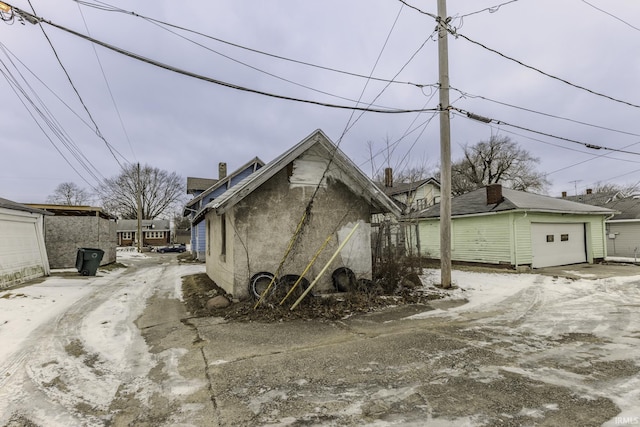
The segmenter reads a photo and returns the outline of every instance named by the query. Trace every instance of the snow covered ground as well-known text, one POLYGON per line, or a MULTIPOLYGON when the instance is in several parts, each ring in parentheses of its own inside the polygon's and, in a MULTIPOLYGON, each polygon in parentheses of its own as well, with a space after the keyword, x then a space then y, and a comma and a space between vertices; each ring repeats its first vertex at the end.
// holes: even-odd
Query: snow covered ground
MULTIPOLYGON (((97 276, 90 277, 71 274, 66 271, 54 271, 52 275, 39 283, 0 292, 0 425, 5 425, 15 414, 29 414, 29 418, 43 426, 104 425, 98 418, 86 418, 81 422, 77 415, 89 408, 96 414, 107 411, 116 394, 124 387, 141 400, 152 393, 153 385, 146 379, 148 372, 157 364, 134 322, 142 313, 150 296, 160 294, 170 298, 181 299, 181 276, 203 272, 203 264, 186 266, 164 264, 138 269, 99 270, 97 276)), ((124 263, 135 260, 143 262, 147 255, 133 252, 118 252, 118 261, 124 263)))
MULTIPOLYGON (((468 303, 455 307, 430 311, 414 315, 413 319, 444 317, 461 320, 472 320, 478 329, 490 330, 498 336, 502 331, 503 339, 518 351, 516 364, 532 368, 506 366, 501 368, 549 384, 577 387, 591 396, 601 396, 611 399, 623 411, 604 426, 640 425, 640 376, 613 378, 604 385, 601 381, 593 382, 596 371, 594 364, 602 363, 620 371, 626 366, 640 372, 640 276, 632 276, 601 279, 570 279, 532 274, 488 274, 454 271, 452 277, 456 287, 450 298, 467 299, 468 303), (554 359, 559 366, 572 366, 592 372, 578 376, 570 370, 541 367, 536 361, 554 359), (547 341, 561 340, 567 337, 581 337, 568 352, 566 346, 545 348, 547 341)), ((427 283, 439 283, 439 270, 429 270, 422 280, 427 283)))
MULTIPOLYGON (((184 350, 176 349, 158 354, 151 353, 134 322, 141 315, 152 295, 180 299, 181 276, 203 272, 204 265, 158 264, 100 273, 95 277, 53 275, 39 283, 0 292, 0 425, 4 426, 17 414, 29 414, 29 419, 44 426, 102 425, 115 396, 125 394, 143 402, 155 393, 185 394, 205 385, 186 381, 177 372, 177 361, 184 350), (159 362, 160 357, 166 370, 167 383, 159 385, 148 380, 147 375, 159 362)), ((457 321, 492 338, 489 344, 504 343, 504 353, 515 362, 507 366, 492 367, 482 372, 488 381, 501 370, 515 373, 543 383, 572 387, 581 395, 611 399, 623 411, 604 425, 611 426, 640 424, 640 378, 634 371, 640 364, 640 276, 593 279, 586 277, 575 280, 531 274, 465 272, 453 270, 455 287, 448 300, 467 300, 461 305, 433 302, 437 309, 412 316, 407 322, 435 319, 457 321), (603 381, 598 377, 605 367, 632 372, 603 381)), ((145 263, 148 254, 118 253, 119 261, 127 264, 145 263)), ((439 282, 439 270, 427 270, 423 278, 427 286, 439 282)), ((554 410, 552 401, 549 408, 535 409, 542 411, 554 410)))

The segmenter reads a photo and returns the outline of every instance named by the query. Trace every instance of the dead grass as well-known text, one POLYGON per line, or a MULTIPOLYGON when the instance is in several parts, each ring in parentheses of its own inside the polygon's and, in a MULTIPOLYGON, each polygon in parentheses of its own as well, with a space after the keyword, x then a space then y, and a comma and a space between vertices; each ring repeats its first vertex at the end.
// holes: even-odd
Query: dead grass
POLYGON ((251 321, 270 322, 299 319, 314 320, 334 320, 344 318, 356 314, 377 311, 387 307, 408 304, 427 304, 430 300, 442 298, 442 294, 437 292, 427 293, 422 290, 409 289, 401 287, 394 295, 384 295, 380 293, 378 288, 367 291, 360 288, 347 292, 327 294, 319 296, 308 295, 293 311, 289 307, 298 299, 292 296, 281 306, 280 302, 285 294, 284 290, 268 296, 256 309, 256 300, 249 300, 232 303, 229 307, 221 309, 207 309, 206 304, 209 299, 219 295, 226 295, 225 291, 218 287, 205 273, 183 277, 183 298, 188 311, 194 316, 217 316, 236 321, 251 321))

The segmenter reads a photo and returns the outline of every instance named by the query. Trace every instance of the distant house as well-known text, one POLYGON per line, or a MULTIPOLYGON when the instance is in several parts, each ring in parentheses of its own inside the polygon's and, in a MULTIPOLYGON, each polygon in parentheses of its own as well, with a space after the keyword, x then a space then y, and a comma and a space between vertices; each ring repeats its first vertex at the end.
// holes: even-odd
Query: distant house
POLYGON ((76 257, 78 248, 89 248, 100 249, 105 251, 100 265, 112 263, 116 261, 117 234, 116 229, 116 217, 105 212, 100 207, 39 204, 29 204, 28 206, 46 211, 52 214, 44 217, 44 236, 50 268, 70 268, 75 267, 76 257))
MULTIPOLYGON (((171 229, 169 220, 141 220, 142 242, 142 246, 162 246, 171 243, 171 229)), ((117 238, 118 246, 137 246, 138 220, 119 220, 117 223, 117 238)))
MULTIPOLYGON (((400 210, 371 180, 336 147, 322 131, 317 130, 299 143, 209 203, 194 221, 202 220, 206 225, 206 272, 217 284, 237 298, 247 297, 250 279, 262 271, 274 276, 305 212, 308 216, 308 223, 303 227, 293 251, 283 264, 281 275, 300 275, 328 235, 333 237, 327 247, 318 257, 306 275, 309 281, 315 278, 349 232, 358 224, 356 232, 332 265, 332 269, 342 267, 349 269, 358 277, 371 279, 372 267, 370 222, 373 214, 389 212, 399 217, 400 210), (316 196, 310 206, 312 194, 316 196)), ((332 287, 331 273, 319 278, 317 289, 326 291, 332 287)))
MULTIPOLYGON (((183 215, 191 220, 191 252, 198 260, 205 261, 206 256, 205 252, 206 248, 206 235, 205 225, 201 220, 202 217, 198 215, 206 205, 244 179, 264 166, 264 162, 256 157, 227 176, 227 165, 223 161, 219 165, 219 178, 215 180, 207 180, 213 184, 203 190, 191 190, 194 197, 185 206, 183 215)), ((190 188, 189 179, 193 180, 191 186, 192 189, 197 180, 201 185, 208 181, 202 179, 188 178, 188 189, 190 188)))
POLYGON ((5 288, 23 283, 36 278, 49 275, 50 271, 48 258, 44 240, 44 216, 50 215, 48 212, 11 201, 0 197, 0 288, 5 288))
MULTIPOLYGON (((432 206, 440 201, 440 183, 434 178, 422 179, 414 182, 398 183, 394 181, 392 168, 384 168, 384 182, 377 184, 380 189, 397 204, 405 215, 432 206)), ((401 224, 391 217, 383 215, 376 215, 372 220, 372 225, 375 227, 373 241, 374 260, 382 259, 386 256, 401 256, 407 254, 413 255, 415 244, 411 239, 412 233, 406 228, 414 226, 408 222, 401 224)))
POLYGON ((581 201, 581 202, 613 210, 615 213, 605 221, 606 229, 607 255, 613 257, 631 258, 636 259, 640 257, 640 196, 636 195, 626 195, 619 192, 594 192, 589 189, 587 189, 585 194, 570 196, 563 193, 562 199, 581 201))
POLYGON ((395 183, 393 177, 393 173, 391 168, 385 168, 385 181, 377 184, 385 193, 389 197, 403 206, 404 214, 418 210, 421 210, 440 202, 440 183, 434 178, 423 179, 413 182, 395 183))
MULTIPOLYGON (((451 257, 453 261, 504 265, 514 267, 528 266, 535 268, 584 262, 593 263, 603 260, 606 255, 605 220, 613 214, 614 210, 560 199, 503 188, 498 183, 452 198, 451 257)), ((407 215, 409 220, 417 222, 418 235, 414 237, 421 255, 430 258, 440 258, 440 205, 435 206, 407 215)))

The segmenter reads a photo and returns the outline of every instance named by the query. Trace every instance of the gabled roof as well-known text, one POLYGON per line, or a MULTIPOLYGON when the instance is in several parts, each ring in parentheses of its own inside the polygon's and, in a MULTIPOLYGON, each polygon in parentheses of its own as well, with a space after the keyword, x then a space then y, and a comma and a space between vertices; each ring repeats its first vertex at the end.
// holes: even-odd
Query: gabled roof
MULTIPOLYGON (((141 225, 142 231, 147 231, 151 230, 156 231, 170 231, 170 220, 141 220, 141 225)), ((126 219, 124 220, 119 220, 116 227, 118 232, 137 231, 137 219, 126 219)))
POLYGON ((583 194, 572 196, 566 196, 561 199, 582 203, 597 206, 605 206, 609 202, 620 196, 619 195, 619 192, 599 192, 597 193, 593 193, 583 194))
POLYGON ((440 183, 434 178, 428 178, 421 180, 415 182, 394 184, 392 187, 385 187, 383 183, 377 183, 375 184, 389 196, 400 194, 407 193, 414 191, 423 185, 427 184, 431 184, 440 189, 440 183))
POLYGON ((617 211, 618 213, 611 218, 612 221, 619 220, 640 220, 640 198, 637 198, 637 196, 631 196, 633 197, 628 197, 611 201, 604 204, 604 207, 617 211))
MULTIPOLYGON (((555 213, 590 214, 598 214, 609 215, 614 214, 615 210, 570 201, 506 188, 502 188, 502 201, 494 204, 487 204, 487 191, 484 187, 453 198, 451 205, 452 217, 458 216, 486 214, 511 211, 521 211, 555 213)), ((440 218, 440 203, 409 215, 410 218, 440 218)))
POLYGON ((219 180, 215 179, 204 178, 192 177, 187 177, 187 191, 186 189, 187 194, 193 194, 197 191, 203 191, 215 184, 219 180))
MULTIPOLYGON (((389 212, 399 216, 401 212, 397 206, 329 139, 319 128, 297 144, 263 167, 243 180, 219 197, 208 204, 198 217, 204 216, 205 211, 212 209, 221 214, 236 204, 312 147, 318 147, 325 151, 331 159, 331 165, 338 169, 348 177, 359 187, 356 191, 369 201, 378 212, 389 212)), ((198 218, 193 221, 197 222, 198 218)))
MULTIPOLYGON (((187 202, 186 207, 192 206, 217 189, 232 182, 237 176, 252 166, 256 170, 264 166, 264 162, 257 157, 253 158, 253 159, 237 169, 235 171, 224 178, 217 181, 196 197, 187 202)), ((187 209, 185 209, 184 216, 187 216, 187 209)))
POLYGON ((4 198, 0 198, 0 208, 8 209, 38 214, 45 215, 52 215, 52 214, 43 210, 27 206, 4 198))

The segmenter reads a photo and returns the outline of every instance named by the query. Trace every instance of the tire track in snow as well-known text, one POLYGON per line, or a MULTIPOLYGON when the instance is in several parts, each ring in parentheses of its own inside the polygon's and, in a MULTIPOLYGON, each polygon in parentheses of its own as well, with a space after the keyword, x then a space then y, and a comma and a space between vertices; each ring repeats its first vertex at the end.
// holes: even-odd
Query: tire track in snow
MULTIPOLYGON (((166 271, 168 266, 154 266, 139 270, 134 267, 114 279, 98 280, 92 283, 95 291, 82 298, 58 316, 54 321, 39 328, 30 335, 28 347, 14 355, 5 370, 11 370, 17 374, 8 388, 17 393, 5 397, 7 406, 13 412, 29 414, 47 421, 47 425, 51 425, 48 413, 61 411, 75 418, 80 417, 85 425, 104 425, 100 418, 106 415, 109 405, 122 384, 140 391, 153 387, 146 378, 147 372, 156 364, 146 350, 146 345, 133 322, 143 309, 147 298, 156 291, 156 284, 166 271), (22 399, 24 390, 28 390, 29 398, 27 403, 22 399), (103 321, 95 321, 96 314, 107 316, 103 321), (122 342, 116 345, 108 339, 122 338, 122 342), (75 343, 75 351, 69 350, 75 343)), ((1 389, 7 389, 5 380, 1 389)), ((63 416, 67 419, 60 426, 70 421, 63 416)))

